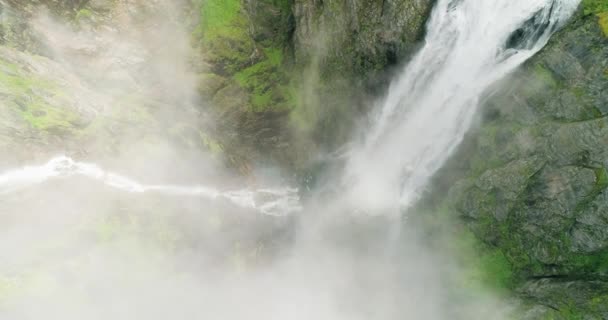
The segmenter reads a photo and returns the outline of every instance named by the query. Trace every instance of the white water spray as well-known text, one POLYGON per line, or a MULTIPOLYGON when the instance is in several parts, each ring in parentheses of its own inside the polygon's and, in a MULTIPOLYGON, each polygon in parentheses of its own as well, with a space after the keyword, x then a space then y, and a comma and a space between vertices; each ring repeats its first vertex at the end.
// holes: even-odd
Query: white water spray
POLYGON ((347 164, 344 182, 349 191, 347 201, 357 208, 370 212, 375 212, 409 206, 418 198, 432 176, 445 162, 462 140, 471 124, 481 96, 491 84, 502 78, 535 54, 545 45, 550 37, 575 11, 581 0, 439 0, 428 24, 428 33, 425 45, 390 88, 388 95, 365 141, 353 151, 347 164), (519 39, 514 36, 519 29, 519 39))
POLYGON ((33 186, 42 184, 50 180, 61 178, 65 179, 76 176, 83 176, 100 182, 109 187, 129 193, 153 193, 174 196, 195 196, 212 200, 224 199, 240 207, 254 210, 266 215, 278 216, 287 215, 301 210, 297 189, 289 188, 276 189, 272 188, 267 188, 251 190, 247 189, 224 191, 205 186, 153 185, 146 185, 125 176, 103 170, 98 165, 81 162, 77 162, 70 158, 61 155, 40 166, 30 166, 0 174, 0 196, 9 194, 33 186))

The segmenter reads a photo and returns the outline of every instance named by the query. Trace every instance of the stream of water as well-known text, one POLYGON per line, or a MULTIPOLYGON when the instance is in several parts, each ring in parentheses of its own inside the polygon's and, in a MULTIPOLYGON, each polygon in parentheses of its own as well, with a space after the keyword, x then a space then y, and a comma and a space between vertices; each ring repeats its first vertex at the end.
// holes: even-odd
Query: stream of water
POLYGON ((70 157, 61 156, 52 159, 44 165, 36 166, 28 166, 0 174, 0 197, 31 187, 42 184, 52 179, 67 179, 78 176, 85 177, 103 184, 114 189, 129 193, 142 194, 158 194, 174 196, 182 196, 201 197, 211 200, 224 199, 239 207, 253 210, 265 215, 282 216, 298 212, 302 209, 300 203, 297 189, 287 187, 283 188, 268 188, 221 191, 212 187, 200 185, 191 186, 183 185, 151 185, 143 184, 131 178, 115 173, 105 171, 96 164, 73 161, 70 157))

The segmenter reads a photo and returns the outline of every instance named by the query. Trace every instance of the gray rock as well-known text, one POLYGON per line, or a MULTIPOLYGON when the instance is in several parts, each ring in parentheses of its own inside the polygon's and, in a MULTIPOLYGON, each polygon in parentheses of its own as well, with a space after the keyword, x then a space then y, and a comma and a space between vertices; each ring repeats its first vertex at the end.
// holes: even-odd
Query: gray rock
POLYGON ((608 39, 599 28, 597 17, 580 12, 567 27, 555 35, 546 47, 509 78, 496 85, 485 102, 480 126, 464 141, 462 150, 454 156, 444 171, 459 170, 461 176, 453 172, 437 179, 439 185, 453 185, 449 200, 477 236, 504 251, 519 279, 544 278, 539 281, 529 281, 518 291, 531 305, 524 319, 608 319, 606 277, 608 273, 608 203, 606 170, 608 166, 608 72, 608 39))
POLYGON ((572 240, 572 251, 590 254, 597 253, 608 247, 608 192, 605 191, 592 201, 576 219, 576 222, 572 228, 571 234, 572 240))

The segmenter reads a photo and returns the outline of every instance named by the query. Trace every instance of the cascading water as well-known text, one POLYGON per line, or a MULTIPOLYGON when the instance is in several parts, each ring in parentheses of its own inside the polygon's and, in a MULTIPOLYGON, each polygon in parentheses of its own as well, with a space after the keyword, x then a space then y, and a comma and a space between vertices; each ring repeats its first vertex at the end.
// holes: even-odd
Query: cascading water
POLYGON ((253 190, 245 189, 240 190, 222 191, 204 186, 149 185, 145 185, 125 176, 106 171, 94 164, 78 162, 64 156, 59 156, 40 166, 30 166, 0 174, 0 197, 25 188, 41 184, 51 179, 66 178, 77 176, 83 176, 100 182, 109 187, 128 193, 152 193, 176 196, 191 196, 200 197, 212 200, 217 199, 224 199, 240 207, 253 210, 266 215, 278 216, 290 214, 301 210, 297 189, 289 188, 276 189, 272 188, 265 188, 253 190))
POLYGON ((481 96, 491 84, 502 78, 540 50, 547 42, 549 38, 575 11, 580 0, 439 0, 428 24, 428 33, 425 44, 399 77, 391 86, 387 97, 364 141, 352 151, 347 163, 344 182, 348 191, 347 201, 353 207, 369 212, 383 211, 411 205, 420 195, 431 177, 442 165, 460 143, 471 124, 481 96))

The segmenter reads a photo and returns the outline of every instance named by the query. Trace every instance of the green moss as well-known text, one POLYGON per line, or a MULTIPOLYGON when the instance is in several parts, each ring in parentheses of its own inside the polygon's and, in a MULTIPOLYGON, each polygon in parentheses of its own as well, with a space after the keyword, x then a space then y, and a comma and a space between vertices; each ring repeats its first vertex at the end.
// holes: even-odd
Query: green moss
POLYGON ((416 209, 416 219, 420 219, 418 224, 424 228, 432 239, 437 242, 438 247, 445 251, 461 265, 461 271, 454 280, 458 282, 458 287, 464 288, 470 293, 482 292, 489 289, 495 292, 507 294, 514 285, 515 281, 513 267, 504 252, 500 249, 480 241, 478 237, 459 221, 455 216, 455 212, 445 200, 440 207, 433 209, 416 209))
POLYGON ((591 192, 583 198, 581 202, 577 206, 576 211, 581 211, 588 207, 597 197, 601 193, 608 188, 608 171, 604 168, 595 168, 596 181, 594 186, 591 192))
POLYGON ((274 48, 263 49, 265 59, 235 74, 234 79, 241 87, 251 93, 250 101, 255 111, 259 111, 272 109, 276 110, 285 109, 291 109, 294 100, 293 96, 293 87, 284 83, 289 83, 287 75, 283 67, 283 62, 284 58, 281 49, 274 48))
MULTIPOLYGON (((277 40, 270 39, 256 44, 249 34, 250 30, 249 23, 240 0, 206 0, 201 7, 201 23, 195 34, 201 44, 205 57, 213 64, 217 74, 230 79, 238 84, 248 95, 248 100, 252 111, 277 110, 291 109, 294 100, 292 96, 293 90, 288 76, 289 72, 285 65, 283 43, 277 40)), ((286 12, 290 10, 291 0, 270 0, 269 3, 286 12)), ((216 95, 218 90, 210 93, 216 95)), ((224 86, 230 86, 227 82, 224 86)))
POLYGON ((464 243, 464 250, 469 250, 468 255, 470 261, 466 264, 467 268, 465 272, 465 278, 470 286, 484 286, 500 291, 506 291, 513 287, 514 279, 513 267, 501 249, 494 248, 482 243, 471 233, 463 231, 455 241, 464 243))
POLYGON ((54 88, 53 84, 49 81, 44 79, 25 74, 20 68, 11 63, 0 60, 0 92, 10 95, 19 95, 24 94, 29 90, 35 89, 50 90, 54 88))
POLYGON ((76 15, 75 17, 77 22, 78 21, 89 19, 93 17, 93 13, 91 10, 84 8, 80 10, 79 10, 76 15))
POLYGON ((602 294, 604 295, 597 296, 591 299, 591 300, 588 305, 591 310, 598 310, 602 308, 606 308, 607 305, 608 307, 608 294, 602 294))
POLYGON ((572 303, 573 304, 568 304, 560 306, 558 312, 560 316, 564 319, 573 320, 583 320, 584 316, 578 308, 572 303))
POLYGON ((608 37, 608 0, 583 0, 584 13, 588 15, 593 14, 597 15, 599 19, 599 24, 604 34, 608 37))
POLYGON ((212 155, 217 156, 223 154, 223 147, 219 142, 208 135, 199 130, 199 134, 204 146, 210 151, 212 155))
POLYGON ((596 185, 595 187, 596 191, 602 191, 608 187, 608 171, 604 168, 600 168, 595 170, 596 176, 596 185))
POLYGON ((604 12, 608 12, 608 1, 604 0, 583 0, 584 13, 587 14, 596 14, 604 12))
POLYGON ((233 74, 250 62, 250 57, 255 47, 253 42, 249 36, 249 27, 247 18, 245 14, 242 10, 242 6, 240 0, 206 0, 201 7, 200 18, 201 22, 194 35, 205 51, 206 58, 217 64, 225 72, 229 74, 233 74))
POLYGON ((283 64, 284 58, 282 50, 278 48, 269 48, 264 50, 268 63, 274 66, 279 66, 283 64))
POLYGON ((554 78, 553 74, 547 68, 540 64, 536 64, 534 67, 534 73, 537 78, 538 79, 542 81, 543 83, 551 88, 555 88, 559 85, 558 81, 554 78))
POLYGON ((235 22, 240 19, 241 11, 241 5, 240 0, 206 0, 201 8, 201 27, 205 37, 210 38, 216 37, 221 35, 221 33, 234 27, 235 22))
POLYGON ((20 111, 22 118, 28 122, 33 128, 44 131, 51 131, 55 133, 60 133, 64 131, 70 131, 74 127, 73 122, 77 120, 78 117, 74 114, 64 110, 52 107, 51 106, 39 103, 28 104, 26 109, 20 111))
POLYGON ((608 12, 605 12, 598 14, 600 26, 606 37, 608 37, 608 12))
POLYGON ((48 105, 41 96, 56 96, 60 94, 59 89, 54 86, 50 81, 30 75, 25 72, 15 65, 5 61, 0 61, 0 92, 12 97, 12 103, 7 103, 19 116, 33 128, 42 131, 51 131, 58 133, 71 130, 78 116, 66 110, 48 105))

